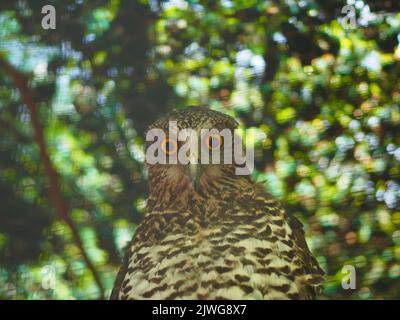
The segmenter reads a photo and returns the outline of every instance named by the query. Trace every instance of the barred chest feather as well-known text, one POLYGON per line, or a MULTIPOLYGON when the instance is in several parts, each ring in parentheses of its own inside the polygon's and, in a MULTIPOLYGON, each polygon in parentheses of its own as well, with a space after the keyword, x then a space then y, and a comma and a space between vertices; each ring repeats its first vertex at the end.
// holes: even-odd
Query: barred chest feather
POLYGON ((320 286, 322 273, 315 261, 309 254, 308 248, 301 247, 285 212, 275 200, 253 193, 242 194, 239 198, 219 199, 212 202, 195 202, 190 209, 181 212, 177 210, 161 211, 155 210, 148 212, 138 228, 130 246, 127 251, 125 268, 120 271, 121 283, 116 294, 117 299, 298 299, 313 298, 313 288, 320 286))

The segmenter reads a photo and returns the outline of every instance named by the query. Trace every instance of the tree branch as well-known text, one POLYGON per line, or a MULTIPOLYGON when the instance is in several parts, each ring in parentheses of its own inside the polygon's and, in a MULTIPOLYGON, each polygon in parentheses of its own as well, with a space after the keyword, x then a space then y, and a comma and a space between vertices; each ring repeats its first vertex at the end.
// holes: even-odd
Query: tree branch
POLYGON ((34 93, 28 86, 28 80, 27 76, 20 72, 7 62, 0 52, 0 66, 13 80, 21 95, 23 103, 27 106, 30 115, 30 119, 34 134, 34 138, 39 148, 40 158, 43 164, 44 170, 48 180, 49 184, 48 190, 50 199, 54 207, 63 221, 67 224, 71 231, 75 243, 79 249, 86 264, 92 274, 100 292, 100 298, 104 300, 104 287, 101 281, 100 276, 84 247, 78 229, 69 214, 69 209, 67 204, 61 193, 58 173, 53 166, 49 156, 46 150, 46 144, 44 138, 43 129, 40 123, 34 93))

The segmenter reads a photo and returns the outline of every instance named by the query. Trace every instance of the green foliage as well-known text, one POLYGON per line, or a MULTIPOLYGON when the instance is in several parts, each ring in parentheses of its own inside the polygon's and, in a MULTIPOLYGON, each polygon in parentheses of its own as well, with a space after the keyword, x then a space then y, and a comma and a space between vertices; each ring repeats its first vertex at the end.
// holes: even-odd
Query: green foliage
MULTIPOLYGON (((357 25, 353 28, 345 28, 339 20, 345 1, 264 1, 258 0, 228 1, 125 1, 121 0, 75 1, 52 1, 57 11, 57 29, 44 31, 41 26, 41 9, 47 1, 0 2, 0 52, 10 64, 30 77, 29 85, 35 96, 49 156, 60 177, 60 189, 70 209, 70 215, 78 229, 85 248, 109 295, 123 249, 141 218, 147 193, 143 164, 143 133, 148 124, 171 109, 204 104, 235 117, 243 128, 254 128, 259 134, 256 143, 256 169, 254 175, 304 223, 309 245, 328 275, 323 298, 358 299, 400 298, 400 213, 399 209, 400 141, 398 130, 400 123, 400 6, 398 1, 379 1, 357 2, 357 25), (357 290, 342 290, 342 267, 347 264, 355 265, 357 273, 357 290)), ((25 298, 80 299, 100 297, 99 289, 69 229, 49 200, 48 184, 27 108, 10 74, 0 67, 0 298, 25 298), (55 267, 57 277, 55 290, 42 289, 43 268, 47 266, 55 267)))

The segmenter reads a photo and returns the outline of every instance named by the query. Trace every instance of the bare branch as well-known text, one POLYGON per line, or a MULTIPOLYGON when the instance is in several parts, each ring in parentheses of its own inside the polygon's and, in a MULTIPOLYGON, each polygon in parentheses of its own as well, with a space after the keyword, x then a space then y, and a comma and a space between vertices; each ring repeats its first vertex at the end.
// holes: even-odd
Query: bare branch
POLYGON ((0 66, 13 80, 21 95, 22 100, 29 110, 30 119, 34 134, 34 138, 39 148, 40 157, 49 183, 49 196, 52 203, 61 218, 70 228, 75 243, 79 249, 86 264, 92 274, 100 292, 100 298, 104 300, 104 287, 101 281, 100 276, 84 247, 77 227, 69 214, 69 208, 60 190, 59 177, 58 173, 53 166, 46 149, 46 144, 44 139, 43 130, 39 118, 33 90, 28 87, 28 77, 24 74, 20 72, 7 62, 0 52, 0 66))

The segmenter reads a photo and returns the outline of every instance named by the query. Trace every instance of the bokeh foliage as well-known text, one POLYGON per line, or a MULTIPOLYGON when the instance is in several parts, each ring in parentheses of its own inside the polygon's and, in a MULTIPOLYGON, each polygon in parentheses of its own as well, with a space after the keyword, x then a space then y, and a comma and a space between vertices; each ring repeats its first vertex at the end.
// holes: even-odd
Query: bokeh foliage
MULTIPOLYGON (((57 26, 55 30, 43 30, 41 9, 48 1, 0 1, 0 57, 28 79, 29 89, 34 95, 49 157, 59 176, 59 188, 87 252, 105 289, 104 296, 109 294, 125 244, 131 237, 143 213, 147 190, 143 164, 143 133, 149 123, 172 109, 193 105, 206 105, 235 117, 243 127, 257 131, 255 180, 260 181, 304 223, 309 245, 328 275, 322 298, 359 299, 400 298, 400 292, 400 165, 400 5, 398 1, 248 0, 173 0, 169 1, 85 0, 51 1, 57 11, 57 26), (342 290, 342 270, 343 265, 354 265, 357 271, 357 290, 342 290), (357 21, 353 27, 343 20, 342 7, 347 4, 355 6, 357 21)), ((31 123, 31 115, 13 78, 4 68, 0 68, 0 298, 92 299, 102 297, 92 271, 88 269, 68 226, 51 203, 46 172, 31 123), (55 290, 42 289, 43 271, 47 266, 55 268, 57 277, 55 290)))

